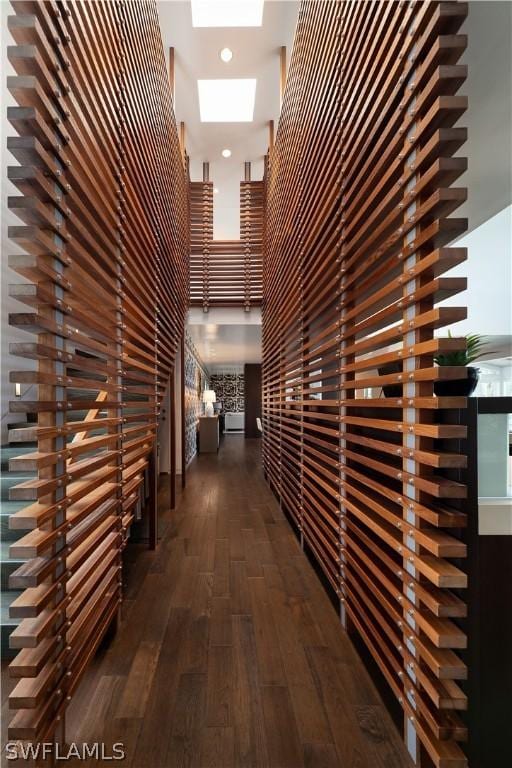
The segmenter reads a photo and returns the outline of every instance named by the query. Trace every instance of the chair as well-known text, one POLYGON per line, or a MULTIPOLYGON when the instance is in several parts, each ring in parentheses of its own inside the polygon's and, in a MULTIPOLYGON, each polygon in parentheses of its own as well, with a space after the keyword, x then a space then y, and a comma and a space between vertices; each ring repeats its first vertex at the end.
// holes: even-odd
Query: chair
POLYGON ((245 423, 245 412, 225 412, 225 428, 226 432, 243 432, 245 423))

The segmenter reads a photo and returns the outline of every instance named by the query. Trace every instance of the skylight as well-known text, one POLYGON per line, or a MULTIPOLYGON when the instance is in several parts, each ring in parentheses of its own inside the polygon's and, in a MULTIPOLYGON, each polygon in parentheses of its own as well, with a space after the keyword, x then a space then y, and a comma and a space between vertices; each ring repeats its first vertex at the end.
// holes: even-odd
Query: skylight
POLYGON ((249 122, 253 120, 256 86, 256 79, 210 79, 206 80, 198 80, 198 87, 201 122, 249 122))
POLYGON ((191 0, 192 18, 193 27, 254 27, 262 25, 262 21, 264 0, 191 0))

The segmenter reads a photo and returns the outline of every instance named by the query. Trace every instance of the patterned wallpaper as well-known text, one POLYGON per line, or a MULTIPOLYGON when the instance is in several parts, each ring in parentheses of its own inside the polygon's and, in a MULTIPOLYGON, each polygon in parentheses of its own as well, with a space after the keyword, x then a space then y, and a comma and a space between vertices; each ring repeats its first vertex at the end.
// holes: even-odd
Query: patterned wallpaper
POLYGON ((215 391, 217 400, 222 402, 222 407, 224 412, 244 412, 244 373, 215 373, 210 376, 210 387, 215 391))
POLYGON ((185 385, 185 458, 187 466, 197 451, 196 433, 199 416, 203 413, 202 393, 205 388, 209 388, 209 375, 200 358, 191 340, 187 334, 185 346, 185 369, 184 373, 185 385))

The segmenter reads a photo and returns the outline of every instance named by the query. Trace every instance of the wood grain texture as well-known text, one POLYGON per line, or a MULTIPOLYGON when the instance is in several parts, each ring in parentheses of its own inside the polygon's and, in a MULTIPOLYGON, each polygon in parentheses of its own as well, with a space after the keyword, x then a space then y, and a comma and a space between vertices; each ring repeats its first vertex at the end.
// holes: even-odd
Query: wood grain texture
MULTIPOLYGON (((183 330, 188 298, 189 221, 187 168, 183 164, 155 2, 141 0, 115 3, 67 2, 14 2, 8 27, 16 44, 8 48, 13 70, 8 86, 18 106, 8 107, 8 118, 20 136, 9 139, 9 150, 20 164, 7 172, 20 194, 9 199, 9 206, 22 223, 9 228, 9 237, 26 252, 10 259, 11 268, 30 282, 12 288, 12 295, 28 309, 10 314, 9 323, 27 334, 27 340, 13 345, 12 353, 35 361, 33 371, 10 371, 11 380, 34 386, 33 398, 11 404, 14 412, 37 413, 37 423, 29 423, 10 438, 38 443, 33 452, 12 460, 11 470, 33 471, 37 477, 12 487, 10 497, 30 503, 10 520, 13 528, 29 531, 14 545, 13 554, 26 562, 12 574, 11 586, 26 590, 16 610, 26 612, 11 638, 11 647, 22 650, 11 666, 11 674, 21 679, 11 694, 11 737, 50 742, 104 633, 118 613, 121 600, 121 557, 132 521, 143 512, 154 479, 155 437, 161 400, 173 369, 183 330)), ((150 685, 162 639, 156 634, 137 650, 118 716, 129 723, 146 706, 144 685, 150 685)), ((155 544, 157 522, 150 516, 149 529, 155 544)))
POLYGON ((192 306, 201 306, 205 312, 211 307, 242 307, 248 312, 252 306, 262 305, 262 280, 263 276, 262 259, 263 222, 264 210, 263 202, 264 196, 263 181, 240 181, 240 240, 219 240, 213 238, 213 182, 190 182, 190 229, 191 233, 190 270, 190 302, 192 306))
MULTIPOLYGON (((466 400, 436 397, 434 387, 439 378, 465 377, 465 369, 434 366, 434 359, 441 351, 463 349, 465 340, 447 337, 444 328, 466 316, 466 307, 439 307, 441 300, 465 290, 466 280, 443 276, 453 265, 465 261, 466 249, 448 247, 465 230, 467 222, 454 216, 467 191, 455 185, 468 163, 455 155, 466 140, 466 130, 457 123, 467 107, 466 98, 458 93, 466 78, 466 67, 460 63, 467 41, 459 32, 467 12, 466 3, 362 3, 351 2, 301 3, 278 127, 266 160, 263 311, 263 445, 266 480, 338 599, 343 620, 361 635, 418 737, 419 752, 439 768, 460 768, 468 763, 459 744, 467 734, 458 712, 469 705, 459 682, 468 676, 459 652, 468 644, 460 621, 468 610, 458 591, 467 587, 466 547, 461 535, 467 519, 459 504, 468 492, 454 471, 467 465, 457 441, 467 432, 456 410, 466 408, 466 400)), ((298 598, 309 599, 294 565, 293 545, 276 530, 270 535, 286 590, 298 598)), ((337 744, 348 764, 360 762, 362 745, 337 744)), ((319 630, 328 643, 333 630, 318 621, 319 630)), ((339 700, 334 689, 327 700, 334 712, 339 700)))
MULTIPOLYGON (((260 466, 260 440, 246 440, 241 436, 229 436, 224 440, 218 455, 201 455, 190 465, 186 492, 178 493, 176 509, 171 513, 167 486, 160 491, 160 503, 165 505, 166 532, 159 546, 165 554, 160 569, 126 568, 126 592, 133 596, 129 604, 123 604, 121 626, 109 645, 93 661, 67 714, 68 739, 123 741, 127 748, 125 763, 129 768, 165 768, 169 766, 255 768, 311 766, 331 766, 381 765, 375 758, 380 749, 394 768, 411 768, 401 740, 306 556, 299 552, 296 557, 310 598, 289 595, 281 570, 282 560, 264 567, 265 576, 248 578, 250 602, 240 614, 232 595, 212 597, 212 576, 203 573, 206 554, 186 556, 183 541, 201 534, 201 519, 226 512, 236 517, 241 511, 237 499, 248 494, 258 502, 243 505, 244 525, 260 525, 263 502, 277 524, 284 522, 283 535, 294 536, 265 483, 260 466), (205 648, 204 638, 195 637, 205 616, 209 620, 210 636, 224 637, 230 643, 206 645, 206 658, 196 650, 205 648), (191 581, 192 572, 183 565, 182 557, 196 573, 188 607, 175 606, 174 591, 184 594, 183 583, 191 581), (314 615, 318 624, 335 627, 323 642, 308 627, 307 615, 314 615), (215 490, 218 503, 205 509, 200 503, 205 485, 215 490), (136 681, 142 678, 141 669, 151 670, 140 684, 140 702, 135 699, 136 681), (260 625, 266 620, 274 627, 269 638, 260 625), (222 611, 214 612, 214 600, 222 601, 222 611), (226 634, 227 607, 231 632, 226 634), (148 599, 156 591, 161 599, 148 599), (351 760, 357 752, 362 761, 351 760), (337 665, 343 659, 343 674, 337 665), (376 742, 376 717, 379 730, 376 742)), ((227 555, 228 586, 232 569, 240 573, 245 561, 233 560, 227 555)))

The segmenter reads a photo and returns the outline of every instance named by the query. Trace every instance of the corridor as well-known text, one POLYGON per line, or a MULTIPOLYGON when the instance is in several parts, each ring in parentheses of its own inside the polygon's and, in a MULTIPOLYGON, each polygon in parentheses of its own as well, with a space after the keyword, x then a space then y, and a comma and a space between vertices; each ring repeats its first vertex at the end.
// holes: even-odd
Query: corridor
POLYGON ((509 725, 512 633, 512 526, 511 125, 512 2, 402 2, 343 0, 59 0, 28 2, 2 2, 2 198, 1 561, 2 752, 17 765, 117 765, 138 768, 498 768, 512 765, 509 725))
POLYGON ((402 742, 362 664, 340 625, 335 610, 263 478, 259 440, 247 440, 241 436, 226 436, 217 455, 199 455, 190 467, 186 488, 174 512, 166 512, 167 526, 156 555, 144 550, 128 565, 122 623, 114 640, 99 653, 66 717, 69 742, 105 742, 107 751, 115 742, 123 742, 126 755, 123 765, 135 768, 238 768, 266 766, 273 768, 400 768, 411 765, 402 742))

